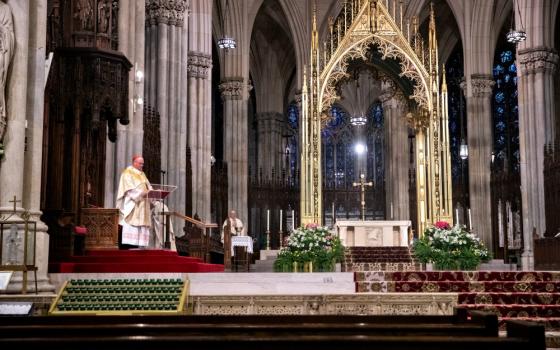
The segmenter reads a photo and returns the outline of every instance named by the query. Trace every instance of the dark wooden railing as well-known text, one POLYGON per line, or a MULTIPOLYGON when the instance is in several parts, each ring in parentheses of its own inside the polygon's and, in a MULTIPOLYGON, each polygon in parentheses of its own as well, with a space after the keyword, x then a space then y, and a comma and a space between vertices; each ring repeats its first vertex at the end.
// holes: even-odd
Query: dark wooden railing
POLYGON ((534 252, 535 270, 560 270, 560 238, 542 238, 534 241, 534 252))
POLYGON ((205 223, 197 219, 175 212, 167 212, 163 214, 166 218, 165 242, 169 242, 170 233, 168 229, 170 227, 171 217, 174 217, 184 221, 185 224, 184 229, 185 235, 181 237, 176 238, 177 249, 180 254, 200 258, 205 262, 212 263, 217 262, 212 259, 212 253, 219 254, 223 254, 223 246, 220 241, 220 234, 217 230, 219 226, 214 223, 205 223))

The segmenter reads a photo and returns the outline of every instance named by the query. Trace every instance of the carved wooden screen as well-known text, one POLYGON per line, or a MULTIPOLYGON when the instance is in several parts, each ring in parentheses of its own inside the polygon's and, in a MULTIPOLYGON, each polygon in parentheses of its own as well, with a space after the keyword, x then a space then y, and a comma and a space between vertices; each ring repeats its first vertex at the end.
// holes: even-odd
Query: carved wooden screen
POLYGON ((212 222, 219 223, 223 222, 227 216, 228 206, 228 188, 227 165, 225 162, 217 161, 212 165, 211 172, 211 212, 212 222))
POLYGON ((144 118, 143 123, 144 132, 143 145, 143 155, 145 160, 144 171, 151 183, 161 183, 161 145, 160 122, 160 116, 155 109, 148 105, 145 105, 143 115, 144 118))
POLYGON ((545 153, 544 171, 545 189, 546 231, 547 236, 552 236, 559 232, 560 232, 560 215, 558 215, 560 208, 560 144, 557 144, 554 148, 549 146, 545 153))

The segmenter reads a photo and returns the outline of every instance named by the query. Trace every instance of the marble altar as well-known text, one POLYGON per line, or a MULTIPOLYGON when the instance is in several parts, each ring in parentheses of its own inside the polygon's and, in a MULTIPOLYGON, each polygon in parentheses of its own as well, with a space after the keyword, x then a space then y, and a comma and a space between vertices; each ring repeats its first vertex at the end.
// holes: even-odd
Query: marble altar
POLYGON ((411 226, 411 221, 407 220, 393 221, 370 221, 348 220, 337 220, 335 224, 336 233, 340 238, 344 246, 349 247, 357 246, 376 247, 409 246, 409 237, 408 233, 411 226))

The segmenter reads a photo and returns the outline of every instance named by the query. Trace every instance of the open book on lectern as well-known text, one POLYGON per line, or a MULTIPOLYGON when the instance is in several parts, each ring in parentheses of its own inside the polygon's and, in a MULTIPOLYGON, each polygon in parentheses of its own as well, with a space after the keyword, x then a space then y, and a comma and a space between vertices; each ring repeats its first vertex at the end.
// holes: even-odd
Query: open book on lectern
POLYGON ((177 186, 169 185, 155 184, 151 184, 152 190, 151 188, 148 192, 148 198, 153 199, 163 199, 165 198, 171 193, 177 189, 177 186))

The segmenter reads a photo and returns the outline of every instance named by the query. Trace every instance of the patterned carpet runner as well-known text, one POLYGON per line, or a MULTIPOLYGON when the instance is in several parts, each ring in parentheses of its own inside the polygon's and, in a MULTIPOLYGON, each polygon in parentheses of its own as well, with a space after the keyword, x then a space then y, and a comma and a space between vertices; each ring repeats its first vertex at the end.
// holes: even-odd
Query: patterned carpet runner
POLYGON ((400 292, 404 293, 415 292, 437 293, 450 292, 457 293, 459 307, 471 310, 484 310, 497 313, 501 321, 513 319, 529 320, 544 323, 548 330, 560 329, 560 272, 527 272, 453 271, 429 272, 423 271, 397 272, 364 271, 355 273, 356 292, 400 292))
POLYGON ((348 247, 345 251, 345 259, 343 264, 344 270, 349 272, 366 271, 414 271, 421 270, 421 265, 415 262, 410 252, 408 247, 348 247))

